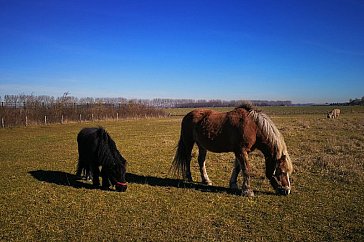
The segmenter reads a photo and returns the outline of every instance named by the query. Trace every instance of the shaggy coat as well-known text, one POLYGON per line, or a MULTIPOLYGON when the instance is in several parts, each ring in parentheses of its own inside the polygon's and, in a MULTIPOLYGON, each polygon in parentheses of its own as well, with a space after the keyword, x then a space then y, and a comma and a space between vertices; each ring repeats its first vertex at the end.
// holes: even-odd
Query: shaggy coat
POLYGON ((237 176, 241 170, 244 178, 243 185, 243 193, 249 196, 253 195, 250 185, 248 154, 256 149, 260 150, 265 156, 266 164, 266 175, 272 185, 279 193, 288 194, 290 190, 289 176, 293 169, 284 139, 279 131, 267 115, 254 109, 252 105, 245 104, 229 112, 221 112, 205 109, 197 109, 192 111, 185 116, 182 121, 180 138, 172 165, 173 169, 177 172, 181 172, 185 179, 192 180, 190 169, 191 153, 193 147, 196 142, 199 149, 199 155, 198 159, 202 181, 207 184, 211 184, 206 171, 205 163, 206 151, 219 152, 234 152, 236 158, 234 167, 230 181, 230 188, 236 188, 237 176))
POLYGON ((122 190, 126 189, 125 172, 126 174, 126 160, 120 153, 117 148, 115 143, 105 129, 99 127, 97 128, 85 128, 80 131, 77 137, 79 157, 76 174, 79 176, 83 175, 93 180, 93 185, 97 187, 100 185, 99 177, 101 174, 102 180, 102 189, 108 189, 110 185, 115 185, 118 190, 122 190), (101 172, 99 171, 101 166, 101 172))

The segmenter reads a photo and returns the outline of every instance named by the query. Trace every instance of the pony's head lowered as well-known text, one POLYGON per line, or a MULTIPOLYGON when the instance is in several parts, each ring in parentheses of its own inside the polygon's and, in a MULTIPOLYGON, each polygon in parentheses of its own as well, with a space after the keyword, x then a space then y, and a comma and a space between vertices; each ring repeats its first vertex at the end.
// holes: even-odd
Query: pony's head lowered
POLYGON ((102 159, 102 163, 104 166, 105 172, 109 173, 109 179, 113 186, 114 184, 118 191, 125 191, 127 188, 126 177, 125 179, 127 161, 120 153, 117 148, 115 143, 109 135, 104 129, 99 129, 100 134, 103 142, 100 142, 99 151, 98 157, 102 159))
POLYGON ((249 116, 251 116, 257 125, 261 132, 264 142, 270 147, 264 153, 266 160, 266 175, 270 182, 272 186, 278 193, 282 195, 286 195, 290 194, 291 188, 291 184, 289 178, 293 170, 293 165, 287 150, 286 144, 282 135, 279 131, 275 125, 271 120, 265 113, 249 108, 249 116))
POLYGON ((270 181, 273 187, 278 193, 282 195, 286 195, 290 194, 291 189, 291 185, 289 177, 292 172, 293 169, 291 161, 289 157, 288 152, 287 155, 282 155, 281 158, 275 160, 275 167, 273 171, 272 178, 271 176, 270 181))

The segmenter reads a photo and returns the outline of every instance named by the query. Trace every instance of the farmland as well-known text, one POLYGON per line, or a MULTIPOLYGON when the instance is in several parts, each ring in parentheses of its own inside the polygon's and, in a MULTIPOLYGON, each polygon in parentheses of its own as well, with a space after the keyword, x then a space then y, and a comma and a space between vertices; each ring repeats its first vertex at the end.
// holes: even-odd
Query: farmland
POLYGON ((181 116, 186 113, 187 109, 166 110, 172 115, 167 118, 133 119, 33 126, 0 129, 0 208, 0 240, 5 241, 152 241, 256 241, 364 241, 364 107, 343 107, 340 119, 326 119, 325 113, 330 107, 273 107, 264 109, 284 135, 295 170, 292 176, 292 194, 288 196, 277 196, 264 177, 264 158, 257 150, 250 155, 252 170, 252 184, 255 194, 254 198, 243 197, 227 189, 232 167, 233 154, 207 154, 207 170, 214 186, 209 188, 198 183, 200 181, 195 149, 192 164, 193 185, 183 183, 169 171, 179 137, 181 116), (124 157, 128 160, 127 177, 129 185, 125 193, 92 189, 90 183, 76 179, 74 175, 78 155, 76 137, 80 128, 101 125, 110 133, 124 157))

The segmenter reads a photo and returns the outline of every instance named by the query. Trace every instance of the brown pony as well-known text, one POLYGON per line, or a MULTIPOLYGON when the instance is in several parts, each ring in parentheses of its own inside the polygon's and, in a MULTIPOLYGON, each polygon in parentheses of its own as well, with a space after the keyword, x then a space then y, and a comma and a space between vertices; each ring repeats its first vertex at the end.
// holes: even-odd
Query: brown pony
POLYGON ((234 152, 235 156, 235 160, 230 182, 230 188, 237 189, 237 178, 241 169, 243 174, 242 194, 246 196, 254 196, 253 190, 251 189, 250 182, 248 155, 250 152, 256 149, 260 150, 265 156, 266 176, 269 180, 271 185, 279 194, 286 195, 290 193, 291 188, 289 177, 293 170, 293 167, 282 135, 267 115, 254 109, 251 104, 244 104, 231 111, 224 113, 206 109, 197 109, 190 112, 183 118, 181 126, 181 133, 175 156, 172 165, 175 172, 182 173, 184 179, 192 181, 191 170, 190 172, 191 153, 195 142, 199 149, 198 161, 202 180, 202 182, 208 185, 213 184, 206 173, 205 159, 207 151, 219 153, 224 152, 234 152))

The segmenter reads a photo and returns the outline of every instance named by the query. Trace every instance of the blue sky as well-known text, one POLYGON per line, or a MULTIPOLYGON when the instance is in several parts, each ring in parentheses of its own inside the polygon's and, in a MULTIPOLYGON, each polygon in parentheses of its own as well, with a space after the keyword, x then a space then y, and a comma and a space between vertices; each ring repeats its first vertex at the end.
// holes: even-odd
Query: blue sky
POLYGON ((75 0, 0 0, 0 96, 7 94, 24 94, 60 96, 67 91, 73 96, 82 97, 170 98, 215 99, 233 100, 237 99, 290 100, 296 103, 314 102, 319 103, 347 101, 351 98, 361 98, 364 94, 364 0, 269 0, 194 1, 122 0, 97 1, 75 0))

